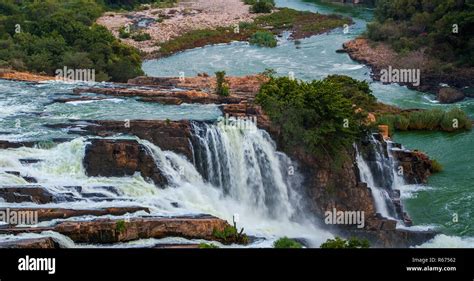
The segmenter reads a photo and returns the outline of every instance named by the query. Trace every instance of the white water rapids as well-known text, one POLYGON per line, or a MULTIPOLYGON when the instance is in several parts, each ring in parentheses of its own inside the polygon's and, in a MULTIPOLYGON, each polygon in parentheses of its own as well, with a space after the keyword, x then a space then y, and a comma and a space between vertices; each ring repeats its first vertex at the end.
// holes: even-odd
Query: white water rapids
MULTIPOLYGON (((0 156, 0 185, 24 185, 29 184, 20 177, 2 172, 7 171, 18 171, 24 176, 31 176, 38 180, 37 185, 43 186, 54 194, 71 193, 82 201, 48 204, 44 206, 85 209, 113 206, 140 205, 150 207, 153 215, 181 215, 207 213, 232 222, 233 216, 237 214, 240 219, 237 226, 244 228, 246 233, 261 238, 250 247, 270 246, 273 241, 283 236, 305 239, 312 246, 317 246, 333 236, 328 232, 320 229, 304 211, 301 195, 297 189, 300 185, 301 178, 288 157, 276 150, 275 145, 266 132, 253 128, 243 130, 237 127, 195 123, 195 141, 193 149, 202 156, 210 158, 199 167, 207 167, 208 174, 202 175, 194 165, 183 156, 170 151, 164 151, 148 141, 137 139, 151 153, 157 164, 169 181, 169 187, 161 189, 143 179, 139 174, 126 178, 87 177, 82 163, 88 139, 79 138, 60 144, 49 149, 31 148, 22 148, 3 150, 0 156), (83 197, 81 192, 101 193, 114 201, 98 201, 83 197), (38 163, 23 165, 18 161, 25 158, 42 159, 38 163), (96 188, 103 186, 114 186, 120 194, 96 188), (69 188, 72 186, 82 186, 82 192, 69 188)), ((18 206, 18 204, 0 203, 6 206, 18 206)), ((22 203, 21 206, 35 206, 31 203, 22 203)), ((142 241, 145 246, 150 241, 142 241)))

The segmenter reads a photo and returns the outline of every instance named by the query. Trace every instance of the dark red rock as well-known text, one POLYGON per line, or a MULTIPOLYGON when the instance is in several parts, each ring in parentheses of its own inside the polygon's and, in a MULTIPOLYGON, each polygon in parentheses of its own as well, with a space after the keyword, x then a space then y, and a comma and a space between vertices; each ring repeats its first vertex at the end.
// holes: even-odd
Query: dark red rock
POLYGON ((31 202, 39 204, 44 204, 54 202, 54 196, 48 191, 42 187, 38 186, 12 186, 8 187, 0 187, 0 197, 4 199, 6 202, 13 203, 31 202))
POLYGON ((157 185, 163 187, 167 185, 167 180, 157 166, 154 160, 145 147, 134 140, 118 140, 96 139, 92 139, 90 144, 86 145, 86 151, 83 163, 87 175, 95 177, 101 176, 104 177, 116 177, 131 176, 138 172, 146 179, 150 179, 157 185))

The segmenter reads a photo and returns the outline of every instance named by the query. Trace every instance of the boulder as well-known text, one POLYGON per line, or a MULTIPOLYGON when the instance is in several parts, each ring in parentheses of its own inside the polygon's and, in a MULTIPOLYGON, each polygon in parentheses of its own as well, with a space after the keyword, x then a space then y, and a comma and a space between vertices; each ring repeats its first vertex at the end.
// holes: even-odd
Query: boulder
POLYGON ((185 156, 191 161, 193 160, 193 154, 190 140, 192 133, 191 123, 186 120, 179 121, 161 120, 137 120, 123 121, 101 120, 84 120, 82 121, 75 121, 70 123, 60 124, 55 124, 45 125, 48 127, 58 129, 67 129, 70 133, 106 137, 120 134, 135 135, 141 139, 146 140, 154 144, 164 150, 169 150, 185 156))
POLYGON ((463 100, 465 97, 463 93, 457 89, 445 87, 446 88, 441 88, 438 92, 437 96, 437 100, 441 103, 442 103, 446 104, 453 103, 463 100))
POLYGON ((116 177, 131 176, 138 172, 146 179, 150 179, 157 185, 163 187, 168 183, 166 178, 157 166, 155 160, 149 153, 145 147, 134 140, 120 140, 94 139, 86 147, 85 155, 83 162, 87 176, 97 177, 101 176, 106 177, 116 177))
POLYGON ((12 249, 55 249, 60 248, 60 245, 53 238, 47 237, 42 238, 19 239, 15 240, 7 241, 0 242, 0 250, 1 248, 12 249))
POLYGON ((428 178, 431 174, 432 165, 430 160, 428 156, 418 151, 400 150, 392 150, 392 154, 393 156, 403 168, 403 174, 405 181, 409 184, 416 184, 427 183, 428 178))
POLYGON ((54 202, 55 200, 54 196, 47 190, 40 186, 10 186, 8 187, 0 187, 0 198, 3 198, 6 202, 11 203, 17 203, 30 202, 40 204, 45 204, 54 202))

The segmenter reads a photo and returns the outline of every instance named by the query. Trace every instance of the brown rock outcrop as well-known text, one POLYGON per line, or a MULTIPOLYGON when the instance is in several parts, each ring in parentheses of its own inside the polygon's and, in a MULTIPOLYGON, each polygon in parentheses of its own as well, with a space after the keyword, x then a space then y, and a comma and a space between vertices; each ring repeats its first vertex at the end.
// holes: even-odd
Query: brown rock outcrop
POLYGON ((60 246, 53 238, 47 237, 42 238, 20 239, 15 240, 0 242, 0 248, 7 249, 55 249, 60 248, 60 246))
POLYGON ((54 196, 50 192, 43 188, 39 186, 11 186, 9 187, 0 187, 0 198, 3 198, 6 202, 13 203, 31 202, 39 204, 44 204, 54 202, 55 200, 54 196))
POLYGON ((133 140, 120 140, 94 139, 86 147, 86 152, 83 161, 85 170, 88 176, 120 177, 121 176, 131 176, 139 171, 145 179, 150 179, 157 185, 163 187, 167 185, 167 179, 161 172, 157 166, 155 161, 144 146, 133 140))
POLYGON ((439 90, 437 96, 437 100, 441 103, 445 104, 454 103, 460 101, 462 101, 465 97, 465 95, 460 91, 453 88, 449 88, 445 87, 439 90))
POLYGON ((428 178, 431 174, 432 165, 430 160, 428 156, 422 153, 417 151, 399 150, 393 150, 392 153, 393 156, 403 168, 403 175, 406 182, 410 184, 416 184, 427 183, 428 178))
POLYGON ((183 217, 161 218, 133 218, 128 221, 118 220, 103 219, 91 221, 71 222, 64 222, 55 226, 54 230, 62 234, 67 236, 76 242, 83 243, 99 243, 103 244, 132 241, 140 239, 172 237, 181 237, 191 239, 195 239, 216 240, 213 234, 214 229, 221 231, 229 224, 225 221, 211 216, 202 216, 200 217, 183 217))
MULTIPOLYGON (((109 207, 111 208, 93 209, 74 209, 52 208, 9 208, 9 211, 18 213, 21 212, 26 212, 30 213, 33 212, 37 213, 38 221, 47 221, 55 219, 64 219, 73 217, 84 216, 101 216, 108 215, 119 216, 124 215, 128 213, 134 213, 140 211, 144 211, 149 213, 149 209, 144 207, 109 207)), ((6 209, 0 209, 0 211, 6 211, 6 209)))

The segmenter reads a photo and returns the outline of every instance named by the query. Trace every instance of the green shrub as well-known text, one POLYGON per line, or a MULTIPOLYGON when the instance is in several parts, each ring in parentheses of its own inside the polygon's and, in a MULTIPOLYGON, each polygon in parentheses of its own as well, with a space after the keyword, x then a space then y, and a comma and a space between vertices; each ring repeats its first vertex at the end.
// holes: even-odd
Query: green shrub
POLYGON ((296 241, 287 237, 283 237, 274 242, 273 246, 275 247, 273 248, 302 248, 302 245, 296 241))
POLYGON ((131 37, 133 40, 138 41, 138 42, 151 40, 151 38, 150 34, 143 32, 139 32, 132 34, 131 37))
POLYGON ((124 26, 119 29, 119 37, 123 39, 131 38, 130 37, 130 30, 127 29, 131 27, 126 27, 124 26))
POLYGON ((257 32, 253 34, 249 41, 250 44, 255 45, 262 47, 276 47, 277 45, 277 41, 273 33, 268 31, 257 31, 257 32))
POLYGON ((216 85, 217 83, 216 93, 221 96, 229 96, 230 92, 229 91, 229 87, 225 81, 225 77, 226 73, 225 71, 219 71, 215 73, 216 77, 216 85))
POLYGON ((398 130, 405 131, 409 128, 410 122, 410 121, 408 118, 403 115, 399 115, 395 117, 394 124, 393 126, 398 130))
POLYGON ((252 4, 251 11, 251 12, 256 13, 270 13, 273 9, 275 7, 275 3, 274 0, 256 0, 252 1, 248 1, 247 3, 255 2, 252 4))
POLYGON ((242 232, 244 231, 243 227, 239 233, 234 223, 234 226, 227 226, 221 231, 220 231, 216 229, 213 230, 213 236, 221 242, 221 243, 226 244, 230 244, 235 243, 240 244, 244 244, 244 245, 249 243, 249 240, 247 235, 242 232))
POLYGON ((437 173, 442 171, 443 169, 443 167, 437 160, 433 159, 431 161, 431 169, 430 169, 432 173, 437 173))
POLYGON ((360 239, 353 237, 348 240, 345 240, 339 237, 334 238, 336 239, 329 239, 324 243, 320 245, 320 248, 327 249, 331 248, 332 249, 345 249, 364 248, 369 248, 370 246, 368 240, 364 239, 360 239))
POLYGON ((215 249, 219 248, 218 246, 210 243, 200 243, 199 246, 200 249, 215 249))
POLYGON ((126 230, 126 224, 124 220, 120 220, 116 222, 116 232, 121 233, 125 232, 126 230))

